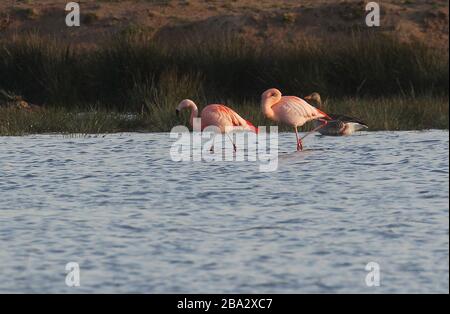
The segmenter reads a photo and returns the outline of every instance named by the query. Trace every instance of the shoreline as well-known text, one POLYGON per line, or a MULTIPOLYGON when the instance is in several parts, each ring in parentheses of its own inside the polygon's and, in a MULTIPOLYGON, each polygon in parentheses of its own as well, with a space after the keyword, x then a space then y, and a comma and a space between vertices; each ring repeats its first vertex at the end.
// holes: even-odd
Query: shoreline
MULTIPOLYGON (((45 137, 80 138, 94 138, 101 137, 105 138, 112 135, 126 136, 141 135, 164 134, 170 134, 170 132, 162 131, 141 131, 137 130, 135 131, 131 131, 104 133, 34 133, 19 135, 0 135, 0 138, 11 138, 18 137, 16 138, 39 136, 45 137)), ((330 138, 345 138, 357 136, 361 136, 367 133, 405 133, 412 132, 416 133, 437 132, 445 132, 449 133, 450 129, 420 129, 416 130, 381 130, 371 131, 369 130, 359 131, 352 135, 346 136, 325 136, 315 133, 316 136, 330 138)), ((281 134, 288 134, 292 135, 293 133, 285 130, 278 133, 281 134)), ((301 133, 307 133, 305 132, 298 132, 301 133)))
MULTIPOLYGON (((59 134, 63 135, 78 134, 89 134, 142 133, 169 132, 174 126, 181 125, 189 126, 187 113, 177 118, 175 114, 174 106, 159 106, 147 112, 137 113, 92 108, 88 110, 80 109, 69 109, 62 107, 41 108, 35 111, 29 111, 21 109, 0 107, 0 136, 16 136, 46 134, 59 134)), ((369 125, 368 132, 375 131, 406 131, 449 130, 449 100, 445 97, 430 97, 398 97, 382 99, 350 99, 328 100, 326 112, 333 113, 340 113, 359 118, 369 125)), ((232 106, 240 115, 258 126, 269 126, 277 124, 264 118, 256 104, 245 103, 232 106)), ((279 132, 291 131, 289 127, 279 125, 279 132)), ((311 125, 309 124, 299 130, 303 132, 311 130, 311 125)))

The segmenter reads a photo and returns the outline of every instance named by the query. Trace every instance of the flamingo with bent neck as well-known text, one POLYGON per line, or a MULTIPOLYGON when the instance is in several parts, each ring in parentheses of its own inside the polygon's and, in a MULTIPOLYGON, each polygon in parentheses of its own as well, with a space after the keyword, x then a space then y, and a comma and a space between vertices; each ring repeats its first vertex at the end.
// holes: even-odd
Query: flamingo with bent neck
POLYGON ((295 131, 297 142, 297 151, 303 150, 303 145, 302 140, 307 136, 325 126, 331 118, 327 114, 312 106, 302 99, 295 96, 282 96, 282 93, 276 87, 263 92, 261 99, 261 106, 263 114, 269 119, 278 122, 292 126, 295 131), (311 131, 301 138, 299 136, 297 128, 312 120, 318 120, 322 122, 321 125, 311 131))
MULTIPOLYGON (((236 151, 236 146, 234 142, 227 133, 237 130, 244 130, 258 133, 258 129, 250 122, 244 119, 232 109, 222 104, 209 104, 201 111, 201 128, 202 132, 207 126, 216 126, 222 134, 227 134, 233 145, 234 151, 236 151)), ((181 101, 176 110, 177 116, 183 109, 188 109, 191 111, 190 118, 190 123, 192 127, 194 118, 198 117, 199 111, 197 105, 192 100, 186 99, 181 101)), ((214 151, 214 144, 210 149, 214 151)))

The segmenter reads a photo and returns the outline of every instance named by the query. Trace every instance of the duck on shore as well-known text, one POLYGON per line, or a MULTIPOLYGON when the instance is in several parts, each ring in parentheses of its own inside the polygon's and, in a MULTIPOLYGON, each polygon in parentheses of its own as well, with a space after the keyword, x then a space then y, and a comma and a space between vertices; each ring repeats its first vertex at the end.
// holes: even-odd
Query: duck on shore
MULTIPOLYGON (((367 124, 359 119, 340 114, 327 113, 332 120, 328 121, 328 124, 322 128, 319 129, 318 132, 323 135, 332 136, 341 136, 350 135, 358 131, 363 130, 368 128, 367 124)), ((319 109, 323 109, 323 105, 320 93, 315 92, 303 98, 307 101, 312 105, 319 109)), ((313 121, 314 127, 318 126, 320 122, 313 121)))

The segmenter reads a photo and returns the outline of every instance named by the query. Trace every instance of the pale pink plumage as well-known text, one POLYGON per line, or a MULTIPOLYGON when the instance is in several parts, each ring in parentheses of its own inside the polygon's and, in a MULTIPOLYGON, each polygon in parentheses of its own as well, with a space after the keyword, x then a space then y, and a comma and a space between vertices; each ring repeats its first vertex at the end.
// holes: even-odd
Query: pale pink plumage
MULTIPOLYGON (((201 113, 201 128, 202 132, 207 126, 217 126, 221 133, 225 133, 240 130, 252 131, 253 132, 258 133, 258 129, 251 123, 243 118, 233 110, 225 105, 217 104, 211 104, 204 108, 201 113)), ((184 109, 191 109, 190 121, 192 127, 193 124, 193 119, 198 117, 198 109, 195 103, 191 100, 185 99, 177 106, 177 112, 178 112, 184 109)), ((234 142, 233 144, 235 148, 234 142)))
POLYGON ((324 124, 319 127, 321 127, 326 124, 326 120, 322 119, 330 119, 327 114, 312 106, 302 99, 294 96, 282 96, 281 92, 277 89, 273 88, 266 91, 262 94, 261 105, 264 115, 271 120, 292 126, 295 130, 297 138, 297 150, 302 150, 302 139, 299 138, 297 128, 312 120, 320 119, 324 121, 324 124))
POLYGON ((201 113, 202 127, 202 131, 205 127, 213 125, 219 127, 222 133, 225 133, 227 127, 233 127, 235 131, 238 129, 256 132, 258 131, 256 127, 248 121, 244 119, 238 114, 227 106, 216 104, 206 106, 201 113))

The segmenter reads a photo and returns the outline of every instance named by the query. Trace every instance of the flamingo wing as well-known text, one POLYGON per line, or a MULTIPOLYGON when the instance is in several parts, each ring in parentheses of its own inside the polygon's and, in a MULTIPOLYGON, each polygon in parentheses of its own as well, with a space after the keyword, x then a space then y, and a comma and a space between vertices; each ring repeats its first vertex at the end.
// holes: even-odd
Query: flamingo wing
POLYGON ((297 97, 293 96, 283 96, 279 102, 272 107, 276 113, 279 120, 288 124, 296 126, 300 126, 309 121, 322 118, 331 119, 327 114, 312 106, 305 101, 297 97))
POLYGON ((241 127, 245 130, 249 130, 253 131, 257 133, 257 128, 250 122, 241 117, 237 112, 228 107, 223 105, 219 105, 219 111, 226 115, 230 120, 233 126, 237 127, 241 127))
POLYGON ((240 117, 235 111, 228 107, 223 105, 218 105, 218 110, 221 115, 230 120, 231 124, 234 126, 243 126, 245 122, 245 120, 240 117))
POLYGON ((242 129, 257 132, 257 128, 253 126, 253 124, 246 120, 241 117, 240 115, 230 108, 226 106, 218 104, 210 105, 206 107, 202 113, 202 117, 208 118, 213 115, 216 122, 211 124, 222 126, 227 126, 242 127, 242 129))
POLYGON ((315 107, 311 105, 304 100, 298 97, 292 96, 286 96, 282 98, 283 105, 287 107, 289 111, 295 112, 296 114, 304 117, 310 119, 315 119, 324 118, 331 119, 328 115, 315 107))

